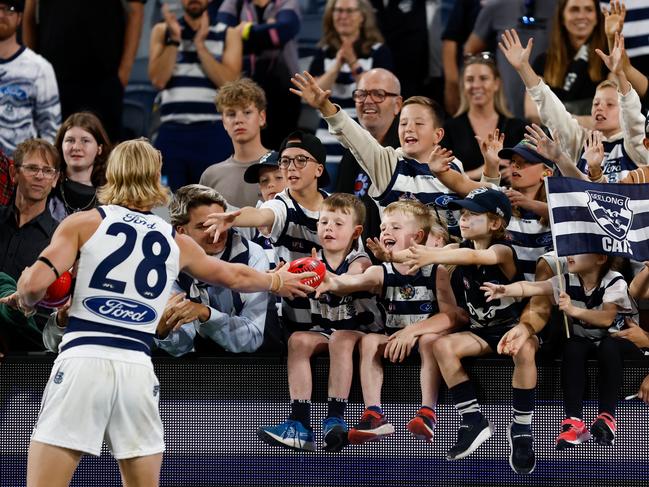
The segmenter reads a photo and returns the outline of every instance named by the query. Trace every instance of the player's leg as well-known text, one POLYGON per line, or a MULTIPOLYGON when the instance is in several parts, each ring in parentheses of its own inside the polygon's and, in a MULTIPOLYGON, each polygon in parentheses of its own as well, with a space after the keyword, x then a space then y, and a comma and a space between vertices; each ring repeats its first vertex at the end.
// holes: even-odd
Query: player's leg
POLYGON ((407 428, 416 438, 428 441, 432 441, 433 435, 437 420, 436 411, 439 389, 441 384, 442 378, 439 366, 433 352, 433 346, 435 342, 442 335, 434 334, 423 334, 418 341, 418 350, 421 358, 420 381, 422 399, 421 406, 417 412, 416 416, 407 424, 407 428))
POLYGON ((292 449, 313 451, 316 447, 310 422, 310 415, 312 384, 311 357, 316 354, 326 352, 328 345, 328 337, 318 332, 301 331, 292 333, 289 339, 288 346, 288 358, 287 362, 289 389, 291 401, 291 412, 287 421, 275 426, 260 427, 257 431, 258 437, 267 444, 292 449))
POLYGON ((124 487, 159 487, 160 472, 163 453, 151 455, 119 460, 119 464, 122 481, 124 487))
POLYGON ((358 424, 351 429, 348 436, 350 443, 359 444, 368 441, 373 441, 394 433, 394 427, 387 420, 381 406, 381 390, 383 382, 383 370, 382 359, 388 337, 384 334, 374 333, 369 333, 361 339, 359 347, 360 355, 360 376, 364 401, 366 408, 358 424))
POLYGON ((475 390, 461 363, 461 359, 466 357, 483 355, 492 351, 492 347, 483 339, 471 332, 459 332, 442 337, 433 343, 433 352, 439 365, 441 372, 448 387, 456 407, 462 418, 456 443, 447 454, 447 460, 456 460, 466 457, 476 449, 493 434, 493 427, 482 414, 475 390))
POLYGON ((82 452, 43 443, 36 441, 31 441, 29 447, 27 469, 27 487, 67 487, 69 484, 82 456, 82 452))
POLYGON ((353 377, 353 353, 359 341, 364 337, 365 333, 354 330, 337 330, 330 336, 329 347, 330 364, 328 386, 328 408, 327 415, 323 422, 323 438, 324 448, 329 451, 340 451, 347 443, 347 437, 348 427, 344 420, 344 416, 353 377))

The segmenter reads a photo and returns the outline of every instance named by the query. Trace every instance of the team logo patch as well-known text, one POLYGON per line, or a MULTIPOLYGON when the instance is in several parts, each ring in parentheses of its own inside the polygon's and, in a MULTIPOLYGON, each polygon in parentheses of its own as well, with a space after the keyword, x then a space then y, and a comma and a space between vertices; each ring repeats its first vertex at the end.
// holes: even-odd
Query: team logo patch
POLYGON ((433 311, 433 307, 432 303, 428 302, 421 305, 420 306, 420 310, 425 313, 429 313, 433 311))
POLYGON ((552 237, 551 233, 546 233, 536 238, 536 243, 541 246, 548 246, 552 244, 552 237))
POLYGON ((451 201, 459 199, 458 196, 445 194, 445 195, 438 196, 434 201, 435 205, 443 208, 447 208, 448 205, 451 201))
POLYGON ((476 196, 487 192, 489 188, 485 187, 480 187, 473 190, 467 194, 466 199, 472 199, 476 196))
POLYGON ((399 288, 399 293, 402 298, 408 300, 412 299, 415 295, 415 288, 410 285, 406 285, 399 288))
POLYGON ((134 300, 124 298, 88 297, 87 298, 83 300, 83 306, 92 313, 100 317, 113 321, 126 324, 147 324, 157 320, 157 313, 152 307, 134 300))
POLYGON ((628 208, 629 198, 618 194, 589 190, 585 191, 589 198, 588 206, 591 216, 606 233, 617 240, 621 240, 625 239, 631 226, 633 219, 633 212, 628 208))
POLYGON ((354 195, 358 197, 364 196, 367 192, 370 183, 368 176, 364 173, 359 173, 355 180, 354 185, 354 195))
POLYGON ((57 371, 53 380, 54 383, 57 384, 61 384, 63 380, 64 376, 64 372, 60 371, 57 371))

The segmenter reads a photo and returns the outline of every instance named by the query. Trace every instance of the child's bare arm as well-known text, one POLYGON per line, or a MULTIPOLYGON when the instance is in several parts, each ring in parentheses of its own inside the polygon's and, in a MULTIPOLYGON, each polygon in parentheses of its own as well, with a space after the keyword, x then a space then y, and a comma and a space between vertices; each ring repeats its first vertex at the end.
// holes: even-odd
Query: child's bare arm
POLYGON ((588 309, 577 307, 572 305, 570 297, 565 292, 560 295, 558 306, 560 310, 564 311, 568 316, 582 321, 596 327, 602 328, 606 328, 610 326, 618 313, 620 309, 618 305, 613 303, 604 303, 601 310, 588 309))
POLYGON ((480 289, 485 292, 486 301, 488 302, 505 297, 527 297, 545 295, 550 297, 553 293, 553 288, 550 280, 533 282, 525 281, 519 281, 506 285, 495 284, 490 282, 484 282, 480 289))
POLYGON ((383 270, 382 266, 371 266, 365 270, 362 274, 345 274, 338 276, 327 272, 324 280, 316 289, 316 298, 327 292, 342 296, 361 291, 367 291, 376 294, 380 293, 383 283, 383 270))
POLYGON ((643 263, 645 267, 635 276, 630 285, 629 288, 630 295, 636 300, 641 299, 649 299, 649 260, 643 263))

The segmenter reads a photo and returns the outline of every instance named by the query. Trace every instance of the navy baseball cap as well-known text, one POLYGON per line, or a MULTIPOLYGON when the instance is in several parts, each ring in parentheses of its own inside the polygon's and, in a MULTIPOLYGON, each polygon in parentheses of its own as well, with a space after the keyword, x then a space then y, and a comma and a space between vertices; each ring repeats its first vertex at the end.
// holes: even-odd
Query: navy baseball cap
POLYGON ((509 223, 512 213, 512 208, 508 197, 501 191, 485 187, 481 187, 473 190, 467 195, 465 199, 449 201, 447 207, 451 209, 466 209, 472 212, 479 213, 494 213, 504 218, 506 223, 509 223))
POLYGON ((283 151, 288 148, 300 148, 308 152, 317 162, 323 166, 323 171, 318 180, 318 187, 324 187, 328 185, 330 181, 326 168, 326 150, 319 138, 307 132, 300 130, 296 130, 287 136, 280 145, 279 152, 280 158, 283 151))
POLYGON ((276 151, 270 151, 262 156, 259 160, 258 163, 254 164, 247 168, 244 174, 244 181, 247 183, 254 184, 259 183, 260 170, 265 167, 271 167, 279 170, 278 159, 279 161, 279 153, 276 151))
POLYGON ((498 156, 502 159, 511 159, 514 154, 519 155, 529 163, 535 164, 540 163, 546 165, 554 170, 555 168, 555 163, 539 154, 531 143, 525 139, 524 139, 513 147, 509 148, 505 148, 499 151, 498 156))

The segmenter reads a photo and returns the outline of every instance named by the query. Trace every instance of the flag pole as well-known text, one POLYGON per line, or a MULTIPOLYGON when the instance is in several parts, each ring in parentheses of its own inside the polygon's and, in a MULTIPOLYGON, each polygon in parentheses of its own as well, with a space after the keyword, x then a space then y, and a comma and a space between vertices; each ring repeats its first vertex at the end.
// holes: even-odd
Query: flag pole
MULTIPOLYGON (((552 235, 556 272, 558 277, 560 293, 565 292, 565 287, 557 250, 556 238, 556 234, 554 231, 554 222, 553 213, 551 205, 550 192, 550 178, 546 176, 544 180, 548 204, 548 206, 552 235)), ((564 325, 567 338, 570 338, 570 333, 568 321, 566 314, 562 312, 564 320, 564 325)))

